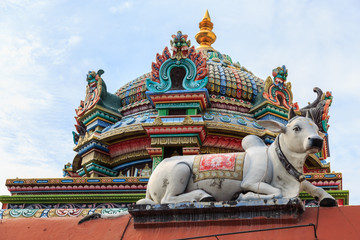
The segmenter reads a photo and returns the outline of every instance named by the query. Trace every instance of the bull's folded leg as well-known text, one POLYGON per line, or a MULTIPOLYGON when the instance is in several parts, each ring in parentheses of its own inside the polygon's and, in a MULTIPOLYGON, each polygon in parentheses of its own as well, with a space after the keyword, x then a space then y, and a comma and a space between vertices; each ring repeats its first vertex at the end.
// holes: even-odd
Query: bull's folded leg
POLYGON ((168 203, 187 202, 191 202, 200 201, 207 198, 211 198, 212 196, 204 191, 200 189, 196 190, 186 193, 184 193, 191 175, 191 170, 187 164, 180 163, 174 167, 173 172, 178 174, 170 174, 166 187, 166 191, 164 196, 161 200, 161 203, 168 203))
POLYGON ((186 193, 175 196, 170 194, 165 195, 163 199, 161 201, 162 204, 167 203, 189 202, 199 202, 203 200, 204 199, 209 199, 213 197, 204 191, 199 189, 191 192, 186 193))
POLYGON ((245 200, 264 199, 281 198, 282 196, 281 190, 263 182, 259 183, 247 184, 242 185, 242 188, 247 191, 249 191, 248 193, 244 194, 240 194, 237 200, 245 200))

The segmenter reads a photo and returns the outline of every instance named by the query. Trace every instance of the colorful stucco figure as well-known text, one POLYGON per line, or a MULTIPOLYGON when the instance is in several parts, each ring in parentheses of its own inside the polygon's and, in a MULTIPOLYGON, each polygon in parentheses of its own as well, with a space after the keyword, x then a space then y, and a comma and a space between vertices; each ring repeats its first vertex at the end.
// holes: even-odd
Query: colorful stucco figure
POLYGON ((190 40, 187 40, 188 36, 189 35, 183 35, 181 31, 178 31, 176 35, 175 34, 171 36, 172 38, 172 40, 170 40, 171 49, 173 52, 172 58, 179 60, 187 57, 189 49, 191 44, 190 40))
POLYGON ((274 80, 274 84, 280 88, 281 89, 286 88, 285 82, 286 82, 288 74, 288 70, 284 64, 282 67, 278 67, 274 69, 273 69, 272 73, 274 80))

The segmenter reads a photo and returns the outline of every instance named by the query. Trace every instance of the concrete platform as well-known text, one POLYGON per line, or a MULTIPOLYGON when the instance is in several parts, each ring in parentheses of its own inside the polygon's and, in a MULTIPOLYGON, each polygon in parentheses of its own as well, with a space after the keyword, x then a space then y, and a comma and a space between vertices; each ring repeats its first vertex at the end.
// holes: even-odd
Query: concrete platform
POLYGON ((275 222, 297 222, 300 216, 304 211, 304 206, 302 202, 299 198, 295 198, 291 199, 280 199, 262 200, 221 202, 208 202, 186 203, 147 205, 134 205, 129 207, 128 211, 134 218, 134 227, 155 227, 182 223, 185 224, 198 223, 209 224, 210 222, 219 223, 219 219, 222 222, 246 222, 249 224, 254 221, 258 222, 263 220, 275 222))

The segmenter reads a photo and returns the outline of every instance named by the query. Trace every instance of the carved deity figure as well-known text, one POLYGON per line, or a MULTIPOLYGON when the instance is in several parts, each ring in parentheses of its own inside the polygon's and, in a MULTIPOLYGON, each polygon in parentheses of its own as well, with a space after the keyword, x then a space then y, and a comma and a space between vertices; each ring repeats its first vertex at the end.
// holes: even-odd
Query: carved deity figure
POLYGON ((273 68, 272 74, 274 78, 274 84, 280 88, 281 89, 286 88, 285 82, 286 82, 288 74, 288 71, 285 65, 281 66, 283 67, 278 67, 274 69, 273 68))
POLYGON ((149 167, 147 163, 143 169, 142 169, 141 173, 141 177, 150 177, 152 171, 150 167, 149 167))

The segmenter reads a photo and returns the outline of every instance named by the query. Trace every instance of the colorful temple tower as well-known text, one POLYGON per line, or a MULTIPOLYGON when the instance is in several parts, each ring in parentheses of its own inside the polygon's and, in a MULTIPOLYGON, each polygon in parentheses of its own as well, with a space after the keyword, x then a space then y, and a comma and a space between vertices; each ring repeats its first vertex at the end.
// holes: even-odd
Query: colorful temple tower
MULTIPOLYGON (((166 46, 161 54, 157 54, 149 72, 129 82, 114 93, 109 93, 103 78, 104 70, 88 72, 86 79, 87 83, 85 99, 76 110, 76 130, 73 134, 75 157, 71 162, 64 165, 64 178, 28 179, 7 179, 6 185, 12 196, 0 196, 3 206, 0 212, 0 219, 24 217, 47 217, 84 216, 95 212, 104 213, 116 213, 126 210, 127 206, 144 197, 148 180, 152 172, 163 159, 176 155, 192 155, 212 153, 226 153, 243 151, 242 140, 248 134, 259 135, 268 145, 274 141, 276 134, 260 126, 256 121, 269 119, 286 123, 289 110, 293 108, 301 115, 299 105, 294 102, 291 84, 288 80, 288 69, 284 66, 274 68, 271 75, 265 81, 237 62, 233 61, 231 57, 215 49, 212 45, 216 38, 208 11, 199 24, 200 30, 195 37, 199 45, 196 49, 186 35, 180 31, 171 36, 170 49, 166 46)), ((319 89, 313 89, 317 94, 316 103, 322 102, 326 111, 321 117, 322 123, 320 127, 325 133, 325 143, 322 152, 308 156, 304 168, 304 175, 309 182, 326 190, 338 201, 338 205, 348 205, 349 192, 342 189, 342 173, 332 172, 326 159, 330 156, 327 131, 328 111, 332 101, 331 92, 324 93, 319 89)), ((317 206, 317 202, 307 194, 301 192, 300 196, 307 206, 317 206)))

